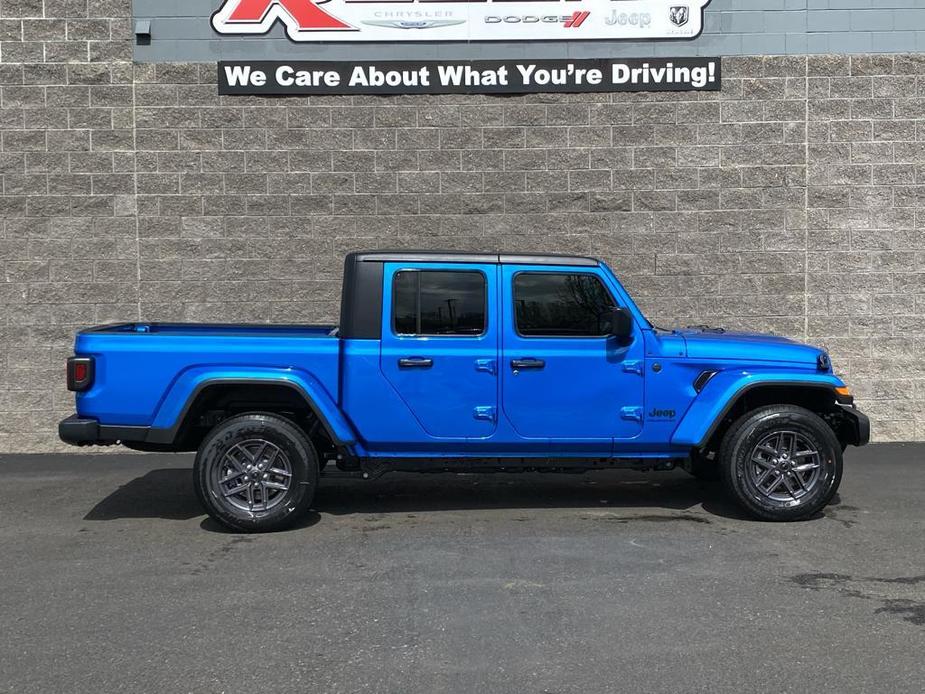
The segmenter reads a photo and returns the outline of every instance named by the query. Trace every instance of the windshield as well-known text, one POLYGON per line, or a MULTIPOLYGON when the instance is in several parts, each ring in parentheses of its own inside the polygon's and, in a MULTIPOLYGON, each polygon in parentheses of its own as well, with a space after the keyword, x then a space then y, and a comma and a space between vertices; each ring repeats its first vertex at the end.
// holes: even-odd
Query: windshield
POLYGON ((608 264, 600 260, 600 265, 610 276, 618 290, 618 301, 625 302, 625 307, 629 309, 642 323, 642 327, 652 330, 657 330, 665 332, 673 332, 673 331, 658 327, 651 323, 635 303, 630 295, 619 280, 616 274, 608 264))

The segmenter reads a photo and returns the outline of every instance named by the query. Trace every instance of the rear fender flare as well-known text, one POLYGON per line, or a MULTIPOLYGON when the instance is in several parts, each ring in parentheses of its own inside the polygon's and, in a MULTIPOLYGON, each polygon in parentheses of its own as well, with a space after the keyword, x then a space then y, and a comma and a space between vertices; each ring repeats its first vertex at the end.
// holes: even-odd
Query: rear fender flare
POLYGON ((250 368, 230 367, 224 370, 211 366, 192 368, 182 373, 169 388, 156 412, 149 441, 156 439, 156 443, 172 443, 181 427, 190 408, 201 391, 210 386, 224 384, 278 385, 291 388, 298 392, 317 417, 335 444, 348 447, 356 442, 356 435, 331 396, 324 387, 312 374, 300 369, 250 368))
POLYGON ((672 445, 693 448, 705 445, 731 409, 742 396, 749 391, 764 386, 785 386, 797 389, 809 388, 831 390, 843 386, 843 381, 831 373, 821 373, 765 370, 759 371, 738 369, 719 373, 711 379, 692 403, 674 431, 671 440, 672 445))

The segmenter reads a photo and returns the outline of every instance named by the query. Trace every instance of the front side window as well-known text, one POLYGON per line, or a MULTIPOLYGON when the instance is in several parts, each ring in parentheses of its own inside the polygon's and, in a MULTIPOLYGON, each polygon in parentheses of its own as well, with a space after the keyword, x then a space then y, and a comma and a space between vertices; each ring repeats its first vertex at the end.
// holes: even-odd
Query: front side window
POLYGON ((585 273, 533 273, 525 272, 515 275, 513 286, 514 309, 517 332, 522 336, 585 337, 596 337, 608 335, 611 330, 611 312, 616 303, 597 276, 585 273))
POLYGON ((472 336, 484 334, 486 327, 486 279, 483 273, 476 271, 403 270, 395 274, 393 285, 393 308, 394 330, 398 335, 435 336, 458 335, 472 336))

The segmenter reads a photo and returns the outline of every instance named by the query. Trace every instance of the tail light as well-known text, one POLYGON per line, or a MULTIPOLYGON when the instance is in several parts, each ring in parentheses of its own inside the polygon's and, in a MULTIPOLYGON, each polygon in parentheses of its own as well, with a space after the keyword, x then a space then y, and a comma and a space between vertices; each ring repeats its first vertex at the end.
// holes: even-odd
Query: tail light
POLYGON ((67 362, 67 386, 70 391, 84 391, 88 389, 92 386, 94 378, 94 359, 91 357, 70 357, 67 362))

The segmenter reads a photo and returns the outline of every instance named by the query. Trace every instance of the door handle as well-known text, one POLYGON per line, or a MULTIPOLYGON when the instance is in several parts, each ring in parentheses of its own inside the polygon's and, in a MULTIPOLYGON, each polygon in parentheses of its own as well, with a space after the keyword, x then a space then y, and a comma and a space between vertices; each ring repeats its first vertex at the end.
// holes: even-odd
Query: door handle
POLYGON ((433 366, 433 361, 431 358, 413 357, 406 358, 401 358, 397 361, 400 368, 429 368, 433 366))
POLYGON ((511 368, 515 370, 533 369, 537 370, 545 368, 545 361, 540 359, 532 358, 523 358, 521 359, 515 359, 511 360, 511 368))

